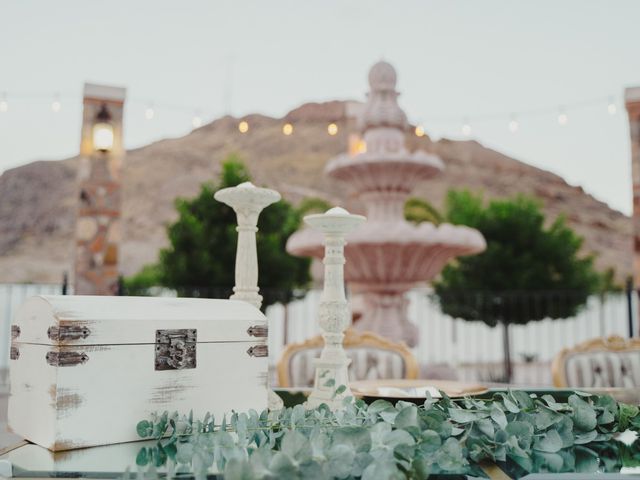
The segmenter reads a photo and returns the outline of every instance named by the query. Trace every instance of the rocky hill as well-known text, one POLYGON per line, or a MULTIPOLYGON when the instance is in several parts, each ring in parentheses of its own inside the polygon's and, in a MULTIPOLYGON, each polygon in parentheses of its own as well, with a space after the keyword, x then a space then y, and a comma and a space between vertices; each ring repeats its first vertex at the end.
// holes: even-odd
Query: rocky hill
MULTIPOLYGON (((124 275, 132 274, 145 264, 156 260, 158 249, 166 244, 165 225, 177 218, 172 203, 177 196, 190 197, 197 193, 202 182, 217 178, 221 162, 229 153, 236 152, 245 160, 257 184, 277 189, 289 200, 296 202, 307 196, 318 196, 355 210, 359 208, 356 199, 345 198, 342 187, 323 176, 323 168, 329 158, 347 150, 353 121, 347 117, 347 103, 337 101, 320 104, 306 104, 290 112, 285 118, 295 124, 292 136, 281 135, 282 120, 254 114, 244 118, 250 123, 249 133, 241 134, 237 128, 238 118, 224 117, 204 126, 181 138, 167 139, 127 152, 124 171, 124 243, 122 247, 122 268, 124 275), (327 135, 328 122, 334 122, 340 127, 337 136, 327 135)), ((632 240, 630 219, 584 192, 582 188, 569 185, 559 176, 523 163, 471 141, 431 140, 426 136, 420 138, 409 134, 407 140, 411 148, 421 148, 441 155, 446 167, 444 173, 432 181, 421 186, 415 193, 440 207, 447 190, 452 187, 485 191, 486 197, 499 197, 522 193, 535 195, 541 199, 550 218, 564 213, 573 228, 585 237, 584 251, 597 253, 597 265, 601 268, 615 267, 619 280, 630 274, 632 240)), ((39 161, 7 171, 0 177, 0 282, 60 282, 64 271, 71 271, 74 222, 76 157, 61 161, 39 161)))

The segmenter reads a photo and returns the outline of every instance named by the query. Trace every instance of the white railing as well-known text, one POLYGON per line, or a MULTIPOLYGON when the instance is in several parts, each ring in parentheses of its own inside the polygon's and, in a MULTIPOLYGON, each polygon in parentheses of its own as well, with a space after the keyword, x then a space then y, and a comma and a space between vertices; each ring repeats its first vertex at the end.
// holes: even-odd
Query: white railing
MULTIPOLYGON (((425 289, 417 289, 409 293, 409 320, 419 327, 420 342, 414 351, 420 365, 428 370, 430 366, 447 366, 456 371, 461 379, 474 380, 484 376, 498 375, 502 368, 503 354, 503 332, 501 327, 493 328, 481 322, 470 322, 454 318, 442 313, 435 299, 425 289)), ((628 310, 626 292, 608 294, 603 298, 592 296, 580 313, 572 318, 556 320, 549 319, 510 327, 511 352, 514 363, 516 383, 548 384, 550 380, 550 361, 562 349, 595 337, 613 335, 628 336, 628 310), (526 361, 524 356, 533 357, 526 361)), ((320 291, 310 291, 304 299, 292 302, 288 306, 274 305, 267 310, 270 332, 269 344, 270 358, 276 363, 286 343, 300 342, 319 333, 315 319, 320 296, 320 291)), ((637 299, 633 294, 633 312, 637 311, 637 299)))

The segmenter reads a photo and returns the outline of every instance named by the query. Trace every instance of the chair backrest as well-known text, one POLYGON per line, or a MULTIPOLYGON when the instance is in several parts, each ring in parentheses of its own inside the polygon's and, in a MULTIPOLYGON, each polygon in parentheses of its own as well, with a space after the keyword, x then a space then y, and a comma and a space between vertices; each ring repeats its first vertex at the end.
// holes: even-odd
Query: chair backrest
POLYGON ((640 387, 640 338, 626 339, 619 336, 611 336, 607 338, 599 338, 587 341, 569 349, 562 350, 554 359, 552 366, 552 373, 554 385, 558 387, 592 387, 596 388, 621 387, 627 388, 640 387))
MULTIPOLYGON (((344 346, 347 355, 352 361, 349 367, 349 375, 351 380, 394 378, 403 378, 414 379, 418 377, 418 364, 413 354, 405 344, 390 341, 372 332, 358 332, 349 328, 345 333, 344 346)), ((323 338, 319 335, 300 343, 289 344, 284 351, 277 365, 278 380, 281 387, 304 387, 313 385, 315 372, 314 358, 319 358, 323 345, 323 338)))

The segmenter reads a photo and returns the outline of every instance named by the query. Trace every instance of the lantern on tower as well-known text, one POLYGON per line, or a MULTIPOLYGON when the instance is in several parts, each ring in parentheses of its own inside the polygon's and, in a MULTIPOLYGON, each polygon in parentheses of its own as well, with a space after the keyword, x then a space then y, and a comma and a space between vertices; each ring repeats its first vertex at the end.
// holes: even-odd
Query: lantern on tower
POLYGON ((93 127, 93 146, 96 151, 105 152, 111 151, 113 147, 114 137, 113 126, 111 122, 112 118, 106 104, 103 103, 95 118, 96 122, 93 127))

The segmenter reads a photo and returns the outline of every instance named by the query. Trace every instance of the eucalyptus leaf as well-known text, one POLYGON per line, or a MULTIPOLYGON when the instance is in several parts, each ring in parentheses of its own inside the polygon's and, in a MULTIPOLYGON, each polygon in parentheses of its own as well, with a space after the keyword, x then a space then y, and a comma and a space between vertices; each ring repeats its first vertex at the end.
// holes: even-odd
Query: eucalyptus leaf
POLYGON ((412 426, 419 427, 418 409, 415 405, 411 405, 404 408, 398 413, 394 420, 394 427, 399 428, 405 429, 412 426))
POLYGON ((269 465, 269 471, 273 474, 278 478, 291 478, 291 479, 299 477, 296 466, 292 460, 289 456, 282 452, 276 452, 274 456, 273 456, 269 465))
POLYGON ((349 426, 336 429, 333 433, 332 440, 334 444, 346 444, 351 446, 355 452, 367 452, 371 449, 372 443, 371 435, 368 429, 364 427, 354 426, 349 426))
POLYGON ((534 404, 533 400, 527 392, 520 390, 509 390, 509 396, 523 409, 528 410, 534 408, 534 404))
POLYGON ((281 446, 281 451, 289 457, 297 462, 302 462, 310 458, 312 453, 311 445, 307 437, 298 431, 296 430, 286 431, 282 439, 281 446))
POLYGON ((578 445, 583 444, 587 444, 593 441, 597 438, 598 434, 595 429, 591 431, 587 432, 582 432, 576 433, 574 441, 574 444, 578 445))
POLYGON ((333 477, 341 479, 348 477, 350 475, 354 461, 355 461, 356 453, 355 449, 349 444, 334 444, 328 452, 329 461, 327 467, 327 472, 333 477))
POLYGON ((141 438, 146 438, 152 435, 153 431, 153 427, 152 423, 147 420, 143 420, 139 422, 138 423, 136 427, 137 433, 141 438))
POLYGON ((445 471, 454 472, 462 472, 464 467, 468 464, 463 454, 463 450, 459 442, 453 438, 449 438, 443 444, 436 457, 436 463, 445 471))
POLYGON ((379 459, 367 466, 363 472, 362 476, 362 480, 378 480, 382 479, 391 480, 405 480, 406 477, 400 471, 397 467, 393 459, 379 459))
POLYGON ((155 414, 135 425, 139 434, 157 438, 157 446, 141 449, 135 459, 139 466, 147 468, 146 478, 158 479, 158 468, 166 467, 167 476, 190 475, 204 480, 214 467, 233 480, 263 480, 281 478, 326 479, 424 478, 431 474, 452 473, 483 476, 478 464, 487 461, 504 462, 516 479, 532 471, 551 472, 610 470, 620 465, 621 460, 611 460, 619 454, 629 464, 640 463, 640 448, 626 448, 611 438, 614 433, 628 428, 640 430, 640 414, 637 407, 617 403, 609 397, 572 395, 566 403, 545 395, 540 398, 525 392, 512 391, 493 395, 490 399, 474 398, 455 400, 445 397, 418 406, 411 403, 379 400, 367 405, 360 400, 350 400, 332 412, 326 404, 308 411, 302 405, 271 412, 239 412, 224 416, 219 426, 210 414, 201 421, 188 414, 169 413, 155 414))
POLYGON ((451 419, 456 422, 461 423, 468 423, 476 421, 483 418, 489 417, 492 413, 490 411, 468 410, 461 409, 457 408, 450 408, 448 412, 451 419))
POLYGON ((138 453, 136 457, 136 465, 141 466, 146 466, 150 460, 150 456, 149 449, 145 447, 141 449, 138 453))
POLYGON ((384 437, 383 441, 384 445, 392 449, 402 444, 413 445, 415 442, 413 436, 404 430, 392 430, 391 432, 387 433, 384 437))
POLYGON ((558 451, 562 448, 563 444, 562 440, 560 436, 556 430, 550 430, 540 435, 535 437, 534 444, 534 449, 549 453, 554 453, 558 451))
POLYGON ((550 408, 543 405, 539 405, 539 409, 535 416, 535 427, 540 430, 545 430, 549 427, 561 421, 564 416, 550 408))
POLYGON ((493 404, 491 410, 490 415, 492 420, 501 428, 505 428, 508 422, 506 416, 504 412, 497 404, 493 404))
POLYGON ((575 405, 573 413, 571 417, 576 428, 585 431, 589 431, 595 428, 597 424, 597 418, 595 410, 591 406, 587 405, 575 405))

